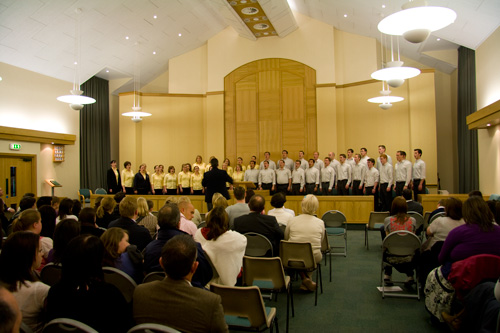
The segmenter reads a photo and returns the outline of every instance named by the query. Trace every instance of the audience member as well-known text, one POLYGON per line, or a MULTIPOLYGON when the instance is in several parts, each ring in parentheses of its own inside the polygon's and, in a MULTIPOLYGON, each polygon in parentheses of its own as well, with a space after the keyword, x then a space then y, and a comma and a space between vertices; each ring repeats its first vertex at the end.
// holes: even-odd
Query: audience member
POLYGON ((406 201, 408 209, 408 211, 413 211, 418 213, 423 216, 423 207, 419 202, 412 200, 412 191, 409 189, 405 189, 402 191, 402 195, 406 201))
POLYGON ((47 262, 50 263, 60 264, 68 243, 74 238, 80 235, 80 223, 72 219, 63 219, 56 227, 54 233, 53 243, 53 247, 50 251, 48 257, 47 262))
POLYGON ((236 218, 234 222, 234 230, 242 234, 249 232, 253 232, 258 233, 266 237, 271 243, 273 247, 273 256, 279 256, 279 245, 284 236, 283 230, 281 230, 275 217, 266 215, 263 214, 265 206, 265 199, 260 195, 254 195, 249 203, 250 213, 236 218))
POLYGON ((78 217, 72 214, 73 207, 74 203, 72 199, 66 198, 62 200, 59 206, 59 208, 58 215, 56 219, 56 224, 57 224, 62 220, 67 218, 71 218, 78 221, 78 217))
POLYGON ((470 197, 475 196, 479 196, 477 197, 483 198, 482 192, 478 190, 474 190, 472 191, 467 195, 470 197))
POLYGON ((291 210, 285 208, 284 205, 286 201, 286 195, 282 192, 278 192, 272 196, 270 204, 275 208, 268 211, 268 215, 276 217, 278 224, 286 226, 287 224, 295 215, 292 210, 293 214, 290 212, 291 210))
POLYGON ((101 204, 102 199, 105 197, 102 196, 98 196, 100 197, 95 198, 94 205, 94 207, 93 207, 96 212, 97 210, 101 204))
MULTIPOLYGON (((190 332, 227 332, 227 326, 225 320, 220 296, 198 288, 193 288, 191 284, 199 267, 199 255, 197 251, 198 246, 188 234, 180 234, 170 239, 161 249, 160 264, 167 276, 164 280, 139 285, 134 291, 133 314, 136 324, 149 323, 156 323, 166 325, 175 329, 190 332)), ((165 215, 170 216, 176 210, 171 206, 165 206, 159 212, 162 216, 159 220, 161 231, 165 215)))
POLYGON ((51 205, 52 199, 52 197, 48 196, 42 196, 38 198, 36 202, 36 208, 38 209, 43 206, 46 205, 51 205))
POLYGON ((46 312, 48 321, 57 318, 69 318, 82 322, 100 332, 126 332, 132 325, 130 309, 120 291, 113 285, 103 282, 102 262, 104 251, 104 246, 98 237, 87 234, 76 237, 68 244, 67 249, 63 254, 62 261, 62 278, 58 283, 51 287, 47 299, 46 312))
MULTIPOLYGON (((322 257, 321 248, 322 241, 325 236, 325 227, 323 221, 314 216, 317 212, 319 207, 319 202, 315 195, 309 194, 304 197, 301 204, 303 213, 289 220, 286 226, 284 237, 285 239, 293 242, 310 243, 312 247, 315 261, 317 264, 321 262, 322 257)), ((307 290, 312 291, 316 290, 316 283, 311 280, 311 273, 302 271, 300 273, 302 280, 301 290, 307 290)))
MULTIPOLYGON (((200 212, 195 207, 193 216, 191 220, 197 227, 202 221, 202 218, 200 212)), ((178 205, 181 205, 184 201, 190 203, 192 203, 189 197, 190 196, 180 196, 177 201, 178 205)))
POLYGON ((48 205, 43 205, 45 206, 41 206, 38 210, 41 216, 42 228, 42 230, 40 234, 41 236, 53 238, 54 231, 56 224, 55 222, 57 215, 56 211, 52 206, 48 205))
POLYGON ((191 202, 189 202, 184 199, 179 201, 178 206, 180 213, 180 222, 179 229, 189 234, 193 237, 196 233, 197 227, 191 220, 194 214, 194 207, 191 202))
POLYGON ((241 271, 243 258, 247 243, 246 237, 235 231, 229 230, 228 220, 228 216, 225 210, 221 205, 213 208, 207 220, 207 227, 198 229, 194 239, 201 244, 203 249, 210 259, 218 275, 212 279, 211 283, 217 283, 229 286, 233 286, 237 283, 237 278, 241 271))
POLYGON ((22 212, 28 209, 35 209, 36 207, 36 200, 34 197, 30 196, 24 196, 20 201, 19 207, 20 209, 16 212, 14 214, 11 218, 10 220, 11 224, 15 219, 17 219, 22 212))
POLYGON ((43 317, 43 312, 45 300, 50 287, 38 280, 35 270, 40 267, 42 260, 40 248, 41 244, 39 237, 35 233, 24 231, 20 231, 10 235, 5 242, 2 250, 0 254, 0 279, 13 294, 17 301, 22 312, 23 322, 29 326, 35 332, 41 332, 44 324, 43 317))
POLYGON ((56 196, 53 196, 52 198, 51 205, 54 209, 56 211, 56 215, 57 217, 58 213, 60 202, 60 198, 56 196))
POLYGON ((429 220, 430 222, 433 217, 433 216, 439 213, 443 213, 445 211, 444 206, 444 202, 445 204, 446 199, 440 199, 438 202, 437 207, 434 211, 433 210, 429 216, 429 220))
POLYGON ((109 223, 109 228, 115 227, 119 227, 123 229, 127 230, 130 238, 130 243, 136 245, 140 252, 150 243, 152 239, 150 234, 148 230, 144 227, 139 225, 135 221, 137 217, 137 200, 132 197, 126 197, 120 202, 119 209, 121 217, 118 219, 109 223))
POLYGON ((246 194, 245 188, 240 186, 236 186, 233 190, 234 195, 236 202, 234 205, 229 206, 225 209, 228 215, 229 219, 229 229, 234 229, 234 219, 238 217, 249 213, 250 211, 247 203, 245 203, 245 192, 246 194))
POLYGON ((104 232, 104 230, 98 227, 96 223, 96 213, 94 209, 90 207, 86 207, 81 210, 79 217, 79 221, 81 225, 81 234, 91 234, 100 237, 104 232))
MULTIPOLYGON (((113 197, 116 203, 116 205, 112 214, 118 217, 120 216, 119 211, 119 205, 120 203, 126 196, 125 192, 117 192, 113 197)), ((133 188, 130 188, 130 191, 133 192, 133 188)), ((131 194, 133 194, 132 192, 131 194)))
POLYGON ((255 195, 255 191, 252 189, 248 189, 246 190, 245 199, 245 203, 249 203, 251 198, 255 195))
MULTIPOLYGON (((158 215, 158 223, 160 228, 158 232, 158 238, 154 240, 145 248, 144 255, 144 267, 146 272, 148 273, 156 271, 161 271, 161 267, 159 263, 159 258, 161 257, 162 249, 166 242, 175 236, 180 234, 182 235, 187 234, 179 229, 180 215, 178 207, 175 203, 168 203, 159 210, 158 215)), ((202 288, 211 280, 213 275, 211 266, 205 255, 206 255, 199 243, 197 243, 198 251, 196 260, 200 264, 192 279, 192 284, 202 288)))
POLYGON ((2 325, 0 332, 5 333, 15 333, 20 332, 20 328, 22 320, 22 315, 20 309, 16 300, 14 296, 8 290, 1 286, 0 287, 0 322, 2 325))
POLYGON ((81 200, 73 199, 72 215, 78 217, 80 212, 82 208, 82 203, 79 201, 81 200))
MULTIPOLYGON (((96 222, 98 226, 104 228, 108 228, 110 222, 114 221, 120 217, 119 215, 115 215, 115 206, 117 206, 116 202, 113 198, 109 197, 104 197, 96 213, 96 222)), ((119 192, 122 193, 124 192, 119 192)))
POLYGON ((154 205, 153 201, 147 200, 143 197, 139 197, 137 200, 138 208, 138 215, 137 224, 145 227, 150 233, 152 238, 156 233, 158 228, 157 217, 151 213, 153 209, 154 205))

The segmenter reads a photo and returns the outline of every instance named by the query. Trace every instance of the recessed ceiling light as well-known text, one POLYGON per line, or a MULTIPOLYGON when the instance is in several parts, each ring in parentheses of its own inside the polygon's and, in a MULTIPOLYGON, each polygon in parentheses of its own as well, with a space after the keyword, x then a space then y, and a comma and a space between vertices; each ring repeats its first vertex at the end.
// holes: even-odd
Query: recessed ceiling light
POLYGON ((109 70, 106 70, 106 73, 109 73, 109 70))
POLYGON ((348 15, 346 14, 344 14, 345 19, 348 15))
POLYGON ((180 33, 177 35, 180 37, 183 35, 180 33))
POLYGON ((492 125, 489 123, 488 122, 487 127, 490 127, 492 125))
POLYGON ((157 19, 157 15, 154 15, 153 18, 156 19, 157 19))
POLYGON ((129 36, 126 36, 125 39, 128 40, 129 40, 129 36))
POLYGON ((256 17, 252 19, 255 21, 258 21, 259 19, 260 18, 256 17))
POLYGON ((383 3, 382 8, 386 8, 386 5, 384 4, 383 3))
POLYGON ((153 55, 156 55, 156 51, 153 51, 153 55))
POLYGON ((245 0, 241 0, 240 2, 241 4, 245 4, 248 2, 245 0))
POLYGON ((267 32, 262 33, 267 36, 268 35, 270 34, 267 32))
POLYGON ((269 25, 264 23, 258 23, 254 25, 253 24, 253 28, 257 30, 265 30, 269 28, 269 25))
POLYGON ((76 60, 74 63, 74 65, 77 65, 78 64, 76 60))
POLYGON ((438 38, 435 40, 439 41, 442 39, 438 38))
POLYGON ((0 77, 0 81, 2 81, 2 77, 0 77))
POLYGON ((260 11, 257 8, 253 7, 246 7, 242 9, 241 12, 242 13, 246 15, 254 15, 258 13, 260 11))

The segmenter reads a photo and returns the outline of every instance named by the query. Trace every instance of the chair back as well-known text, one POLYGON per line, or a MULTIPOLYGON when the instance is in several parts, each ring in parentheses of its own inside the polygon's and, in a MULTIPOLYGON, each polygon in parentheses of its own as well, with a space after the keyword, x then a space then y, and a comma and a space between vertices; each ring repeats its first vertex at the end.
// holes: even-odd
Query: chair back
POLYGON ((389 233, 384 240, 382 245, 389 253, 394 255, 401 256, 413 255, 416 250, 420 249, 421 243, 420 239, 413 233, 405 230, 400 230, 389 233))
POLYGON ((315 262, 311 243, 303 243, 293 242, 281 240, 280 245, 280 255, 282 262, 284 268, 295 269, 312 270, 316 269, 316 262, 315 262))
POLYGON ((346 219, 345 215, 341 212, 337 210, 331 210, 324 213, 321 219, 325 222, 325 227, 330 228, 338 228, 345 227, 346 219))
POLYGON ((145 324, 140 324, 135 326, 130 329, 127 333, 179 333, 181 332, 170 327, 164 325, 151 323, 143 323, 145 324))
POLYGON ((58 264, 50 263, 43 267, 40 273, 40 280, 44 283, 50 286, 52 286, 56 284, 56 283, 60 281, 62 273, 62 266, 58 264))
POLYGON ((373 211, 369 213, 371 214, 370 215, 368 223, 368 227, 369 229, 373 229, 375 228, 375 224, 384 223, 385 218, 389 217, 390 216, 390 212, 377 212, 373 211))
POLYGON ((242 287, 232 287, 215 284, 211 284, 210 287, 211 291, 221 296, 223 308, 227 323, 231 326, 245 326, 248 328, 259 328, 263 326, 267 326, 267 318, 264 303, 259 288, 256 286, 242 287), (248 324, 244 318, 248 319, 249 323, 248 324))
POLYGON ((107 191, 103 188, 98 188, 95 190, 95 194, 101 194, 106 195, 107 193, 107 191))
POLYGON ((255 285, 262 289, 282 290, 285 286, 286 288, 285 275, 280 257, 264 258, 244 256, 243 259, 243 284, 248 286, 255 285))
POLYGON ((265 257, 269 252, 271 257, 273 257, 273 250, 271 242, 264 236, 260 234, 252 232, 243 234, 247 239, 247 244, 245 252, 245 256, 258 257, 265 257))
POLYGON ((132 301, 133 294, 136 287, 137 286, 134 280, 128 275, 122 271, 113 267, 103 267, 104 278, 105 282, 112 284, 118 288, 128 303, 132 301))
POLYGON ((143 280, 142 283, 146 283, 155 281, 159 281, 164 279, 166 275, 165 272, 159 271, 157 272, 151 272, 146 275, 143 280))
POLYGON ((200 223, 197 228, 199 229, 207 226, 207 225, 206 221, 204 221, 200 223))
POLYGON ((42 332, 45 333, 61 333, 65 332, 78 333, 99 333, 95 329, 79 321, 67 318, 56 318, 48 323, 44 328, 42 332))
POLYGON ((442 212, 438 213, 433 216, 432 217, 429 221, 429 225, 435 220, 440 217, 442 217, 446 216, 446 213, 445 212, 442 212))
POLYGON ((85 200, 86 199, 90 199, 90 197, 92 193, 93 192, 89 189, 79 189, 78 194, 80 195, 78 196, 83 196, 85 200))
POLYGON ((413 211, 408 211, 407 214, 411 217, 413 217, 416 221, 416 226, 415 230, 417 230, 424 225, 424 218, 420 213, 413 211))

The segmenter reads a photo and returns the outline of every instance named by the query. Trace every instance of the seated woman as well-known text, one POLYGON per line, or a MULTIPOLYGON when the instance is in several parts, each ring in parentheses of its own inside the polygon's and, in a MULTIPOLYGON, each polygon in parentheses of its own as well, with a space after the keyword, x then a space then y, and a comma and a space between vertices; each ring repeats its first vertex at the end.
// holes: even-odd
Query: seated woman
POLYGON ((78 221, 78 217, 72 214, 73 207, 74 203, 71 199, 66 198, 62 200, 61 201, 59 206, 58 215, 56 219, 56 225, 62 220, 67 218, 71 218, 78 221))
POLYGON ((271 206, 275 208, 268 211, 268 215, 277 217, 278 224, 286 226, 287 224, 295 215, 285 208, 283 207, 286 202, 286 195, 282 192, 278 192, 273 195, 271 199, 271 206))
MULTIPOLYGON (((416 222, 414 218, 410 217, 407 213, 407 205, 406 200, 400 196, 393 200, 391 208, 391 216, 386 218, 384 221, 385 232, 387 235, 393 232, 403 230, 415 233, 416 229, 416 222)), ((384 270, 384 282, 387 287, 393 285, 391 278, 392 274, 392 268, 393 266, 399 271, 406 274, 407 278, 404 285, 408 287, 414 283, 413 273, 414 267, 413 259, 412 262, 408 262, 397 264, 385 265, 384 270)), ((384 261, 390 256, 384 251, 384 261)))
POLYGON ((246 247, 247 241, 246 237, 235 231, 229 230, 229 218, 223 206, 214 206, 207 220, 207 227, 198 229, 195 235, 194 239, 201 244, 203 249, 212 261, 214 267, 218 274, 211 282, 231 286, 235 286, 242 267, 242 262, 246 247))
POLYGON ((117 204, 115 200, 111 197, 108 196, 103 198, 100 205, 97 210, 96 215, 96 223, 99 227, 103 228, 107 228, 110 222, 120 217, 113 214, 115 207, 117 204))
POLYGON ((137 198, 138 210, 138 217, 136 223, 143 226, 148 229, 152 237, 156 234, 158 228, 158 224, 157 217, 151 213, 155 204, 151 200, 147 200, 142 197, 137 198))
POLYGON ((62 256, 66 249, 68 243, 74 238, 80 235, 80 223, 72 219, 64 219, 57 225, 54 232, 53 245, 53 249, 50 250, 48 257, 47 262, 51 263, 60 264, 61 262, 62 256))
POLYGON ((42 261, 41 244, 39 236, 32 232, 24 231, 12 233, 4 243, 3 248, 0 254, 0 280, 13 293, 22 312, 23 322, 29 326, 35 332, 41 332, 44 326, 43 311, 46 297, 51 287, 39 281, 35 272, 40 266, 42 261))
POLYGON ((462 217, 462 201, 453 197, 447 198, 444 204, 445 210, 445 216, 435 219, 428 227, 426 232, 430 240, 427 242, 425 250, 430 250, 432 246, 438 242, 444 242, 450 231, 459 226, 466 224, 462 217))
POLYGON ((114 267, 126 273, 138 283, 141 283, 144 277, 142 273, 142 264, 143 258, 142 254, 138 251, 136 246, 129 243, 129 239, 128 232, 123 229, 114 227, 105 231, 103 235, 100 237, 105 249, 103 261, 103 266, 107 266, 114 267))
POLYGON ((22 231, 29 231, 36 234, 40 239, 40 248, 42 255, 42 263, 37 269, 38 273, 48 261, 48 256, 50 251, 53 247, 53 240, 48 237, 39 236, 42 229, 41 214, 35 209, 27 209, 21 213, 21 214, 14 222, 13 228, 13 232, 22 231))
MULTIPOLYGON (((301 203, 302 209, 302 214, 291 219, 287 223, 283 239, 294 242, 311 243, 313 251, 315 262, 318 263, 322 260, 321 245, 322 241, 325 235, 325 231, 324 222, 320 219, 314 216, 319 208, 319 202, 315 195, 310 194, 305 196, 301 203)), ((311 280, 311 273, 304 272, 300 272, 302 280, 301 290, 306 290, 313 291, 317 288, 316 283, 311 280)))
POLYGON ((113 285, 104 282, 102 263, 104 252, 104 246, 100 239, 95 236, 87 234, 76 237, 70 242, 62 258, 62 277, 60 282, 50 288, 46 307, 47 321, 57 318, 68 318, 80 321, 100 332, 124 332, 131 327, 131 310, 120 291, 113 285))

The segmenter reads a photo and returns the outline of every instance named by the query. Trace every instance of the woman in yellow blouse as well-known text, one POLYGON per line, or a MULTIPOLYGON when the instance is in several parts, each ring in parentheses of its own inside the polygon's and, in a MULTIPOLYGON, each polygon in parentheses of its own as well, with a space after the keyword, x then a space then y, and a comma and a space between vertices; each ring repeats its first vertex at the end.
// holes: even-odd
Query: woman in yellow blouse
POLYGON ((244 173, 241 165, 237 164, 236 166, 236 170, 234 172, 232 176, 234 182, 239 182, 244 180, 244 173))
POLYGON ((164 178, 165 175, 164 170, 164 166, 163 165, 159 165, 160 171, 160 176, 161 174, 164 178))
MULTIPOLYGON (((221 170, 227 171, 226 172, 231 178, 232 174, 232 173, 230 174, 228 170, 228 166, 226 160, 225 160, 222 165, 221 170)), ((231 185, 229 182, 226 182, 226 188, 229 189, 231 185)))
POLYGON ((196 156, 196 161, 193 165, 193 170, 197 165, 199 168, 199 172, 200 172, 202 176, 203 174, 204 173, 206 168, 206 164, 203 162, 201 154, 196 156))
POLYGON ((213 158, 215 158, 215 156, 210 156, 209 161, 206 165, 205 170, 205 172, 207 172, 211 170, 211 163, 210 163, 213 158))
POLYGON ((232 177, 233 173, 233 169, 230 165, 230 160, 227 158, 225 158, 223 162, 223 164, 227 164, 227 172, 230 177, 232 177))
POLYGON ((155 173, 150 177, 152 193, 156 195, 162 195, 163 193, 163 185, 164 175, 161 174, 161 169, 159 165, 158 165, 154 167, 155 173))
POLYGON ((122 182, 123 192, 127 194, 134 194, 134 192, 133 183, 135 174, 131 168, 131 162, 127 161, 125 162, 124 163, 124 168, 122 171, 121 176, 122 182))
POLYGON ((204 189, 202 185, 203 175, 200 171, 200 167, 196 164, 194 167, 194 172, 191 176, 191 182, 192 186, 191 190, 191 194, 196 195, 200 195, 204 194, 204 189))
POLYGON ((240 165, 241 167, 241 171, 244 173, 246 171, 246 167, 244 166, 242 157, 238 157, 237 160, 237 165, 240 165))
POLYGON ((178 180, 179 194, 184 195, 190 195, 191 193, 191 172, 189 172, 190 164, 186 163, 182 165, 182 170, 178 175, 178 180))
POLYGON ((177 181, 177 176, 175 173, 175 167, 173 166, 169 166, 168 168, 168 172, 164 177, 163 183, 164 185, 164 190, 163 192, 168 195, 174 195, 178 194, 177 181))

